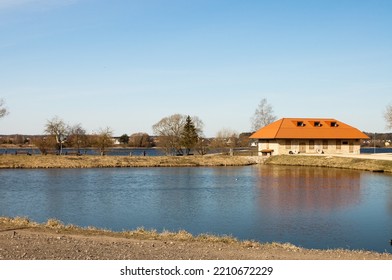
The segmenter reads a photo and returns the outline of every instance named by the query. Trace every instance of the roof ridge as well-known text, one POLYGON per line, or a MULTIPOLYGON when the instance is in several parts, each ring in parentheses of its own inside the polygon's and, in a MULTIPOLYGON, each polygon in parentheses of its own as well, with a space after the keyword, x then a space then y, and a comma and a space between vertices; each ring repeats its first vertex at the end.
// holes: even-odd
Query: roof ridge
POLYGON ((275 137, 276 138, 284 122, 285 118, 281 118, 283 119, 280 119, 280 123, 279 127, 276 132, 275 137))

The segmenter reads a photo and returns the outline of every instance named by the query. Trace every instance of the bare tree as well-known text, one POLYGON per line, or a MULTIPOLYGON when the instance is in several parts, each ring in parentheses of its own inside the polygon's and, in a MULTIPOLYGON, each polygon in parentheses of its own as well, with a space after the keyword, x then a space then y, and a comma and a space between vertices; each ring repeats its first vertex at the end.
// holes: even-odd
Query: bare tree
POLYGON ((69 134, 70 129, 68 125, 61 119, 57 116, 56 116, 50 120, 48 120, 45 126, 45 133, 46 133, 54 137, 57 143, 57 148, 60 154, 62 154, 62 150, 64 142, 66 141, 69 134))
POLYGON ((82 146, 86 147, 88 144, 88 138, 86 134, 86 130, 84 129, 80 123, 71 127, 69 131, 69 135, 67 139, 67 142, 72 146, 77 148, 77 152, 80 156, 81 152, 80 150, 82 146))
POLYGON ((272 106, 268 103, 266 98, 263 98, 260 102, 252 118, 252 130, 255 131, 275 121, 277 117, 273 114, 273 110, 272 106))
POLYGON ((129 139, 129 145, 132 147, 151 147, 152 145, 151 137, 146 133, 140 132, 139 133, 135 133, 130 136, 129 139))
POLYGON ((196 132, 199 138, 204 137, 204 122, 197 116, 192 116, 191 118, 196 130, 196 132))
POLYGON ((229 153, 229 151, 232 155, 234 149, 238 144, 238 136, 236 132, 230 129, 224 128, 226 129, 221 129, 217 134, 215 138, 212 143, 212 147, 216 149, 218 152, 225 153, 229 153))
POLYGON ((201 155, 206 155, 208 152, 210 148, 209 147, 210 143, 209 139, 207 139, 203 137, 199 137, 199 138, 196 144, 196 151, 201 155))
MULTIPOLYGON (((153 125, 153 130, 155 134, 159 139, 158 145, 164 150, 167 155, 172 154, 183 155, 184 139, 184 129, 187 123, 188 116, 179 114, 176 114, 169 116, 162 119, 157 123, 153 125)), ((194 131, 197 137, 201 137, 203 133, 203 129, 204 123, 196 116, 189 117, 192 123, 194 131)), ((189 147, 185 147, 189 151, 189 147)))
POLYGON ((0 99, 0 118, 1 118, 8 114, 8 112, 6 108, 5 107, 5 103, 3 99, 0 99))
POLYGON ((238 140, 238 145, 241 147, 249 147, 250 145, 250 139, 249 137, 253 134, 249 132, 244 132, 240 134, 239 133, 238 140))
POLYGON ((386 106, 386 111, 385 109, 384 117, 387 123, 387 127, 390 129, 392 129, 392 104, 390 104, 386 106))
POLYGON ((175 114, 170 116, 169 116, 162 119, 157 123, 152 126, 153 130, 156 135, 159 136, 159 146, 164 150, 167 155, 175 153, 176 154, 183 154, 181 146, 181 134, 186 121, 186 116, 179 114, 175 114))
POLYGON ((33 139, 33 142, 38 148, 43 155, 49 154, 51 149, 52 150, 58 146, 57 142, 56 142, 55 138, 51 137, 42 136, 38 136, 33 139))
POLYGON ((107 151, 107 149, 113 145, 113 132, 111 128, 107 127, 103 129, 100 129, 96 135, 95 139, 95 143, 99 149, 100 155, 102 156, 106 155, 107 151))
POLYGON ((202 120, 198 117, 197 116, 193 116, 192 119, 194 125, 198 136, 198 140, 195 146, 195 150, 199 153, 197 154, 203 155, 207 154, 209 150, 209 140, 205 138, 204 133, 204 124, 202 120))

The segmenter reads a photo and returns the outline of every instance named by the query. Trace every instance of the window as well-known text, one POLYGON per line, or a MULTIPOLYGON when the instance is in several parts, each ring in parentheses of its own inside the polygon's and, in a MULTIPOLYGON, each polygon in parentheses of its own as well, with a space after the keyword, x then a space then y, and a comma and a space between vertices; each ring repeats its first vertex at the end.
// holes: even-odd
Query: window
POLYGON ((347 141, 343 141, 342 144, 344 145, 348 145, 350 143, 347 141))
POLYGON ((315 121, 314 124, 315 127, 321 127, 322 125, 320 121, 315 121))
POLYGON ((331 127, 338 127, 338 126, 337 122, 331 122, 331 127))
POLYGON ((309 148, 310 150, 314 150, 315 146, 315 141, 314 140, 310 140, 309 143, 309 148))
POLYGON ((336 148, 337 150, 341 150, 341 141, 340 140, 336 140, 336 148))
POLYGON ((291 149, 291 140, 286 140, 285 143, 285 148, 289 150, 291 149))
POLYGON ((329 145, 328 144, 328 140, 323 140, 323 149, 326 150, 327 150, 329 145))
POLYGON ((297 121, 297 127, 304 127, 305 125, 303 121, 297 121))

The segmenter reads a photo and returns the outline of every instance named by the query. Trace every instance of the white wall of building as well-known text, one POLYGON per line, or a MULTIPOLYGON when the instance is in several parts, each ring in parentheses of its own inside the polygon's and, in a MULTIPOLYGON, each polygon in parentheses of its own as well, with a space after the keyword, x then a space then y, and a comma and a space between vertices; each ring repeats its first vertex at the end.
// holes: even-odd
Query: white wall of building
POLYGON ((351 140, 353 139, 345 140, 322 140, 318 139, 312 140, 307 139, 283 140, 266 140, 260 139, 258 145, 259 155, 263 155, 263 151, 273 150, 272 155, 288 154, 292 153, 307 154, 360 154, 360 140, 351 140))

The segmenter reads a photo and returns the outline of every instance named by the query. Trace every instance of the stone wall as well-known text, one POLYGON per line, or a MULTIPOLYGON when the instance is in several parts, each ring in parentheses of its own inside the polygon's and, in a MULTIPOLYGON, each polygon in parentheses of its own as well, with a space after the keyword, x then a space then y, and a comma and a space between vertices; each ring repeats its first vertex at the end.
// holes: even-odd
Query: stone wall
POLYGON ((273 150, 272 155, 277 155, 294 153, 307 154, 360 154, 360 140, 340 140, 342 139, 334 140, 336 139, 330 140, 331 139, 325 140, 316 139, 314 140, 310 139, 280 140, 266 140, 260 139, 258 146, 259 155, 263 155, 262 151, 273 150))

